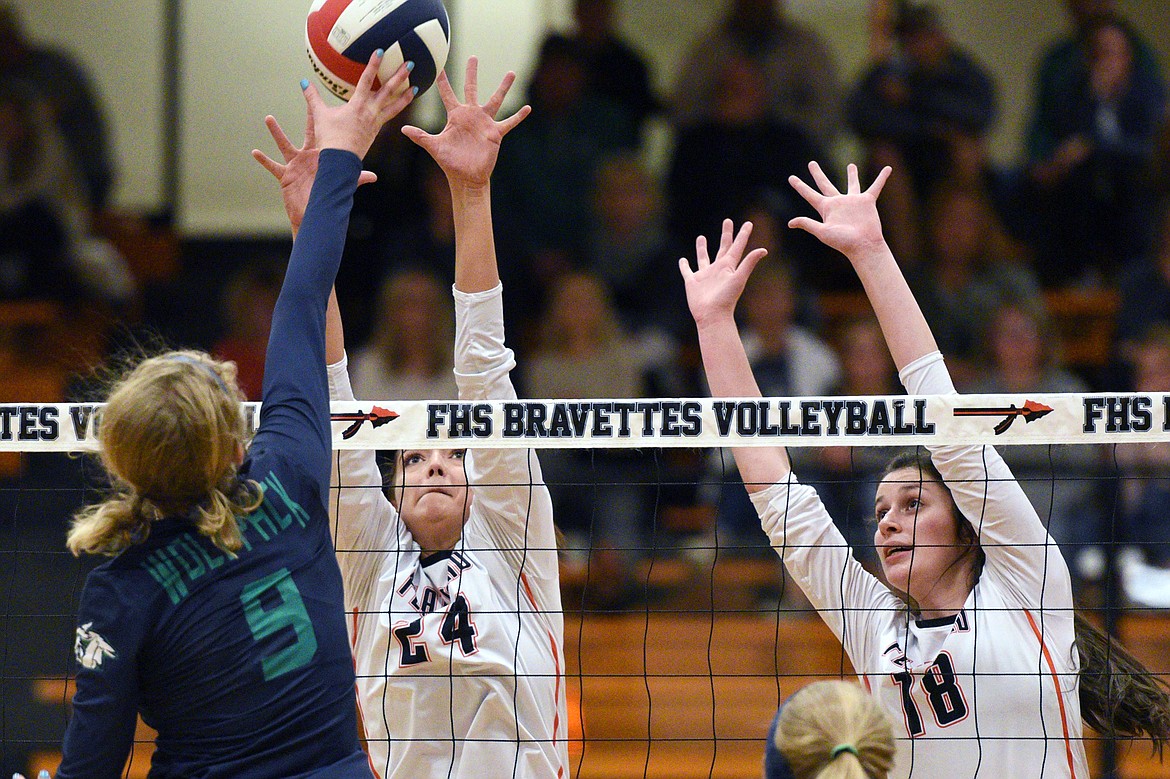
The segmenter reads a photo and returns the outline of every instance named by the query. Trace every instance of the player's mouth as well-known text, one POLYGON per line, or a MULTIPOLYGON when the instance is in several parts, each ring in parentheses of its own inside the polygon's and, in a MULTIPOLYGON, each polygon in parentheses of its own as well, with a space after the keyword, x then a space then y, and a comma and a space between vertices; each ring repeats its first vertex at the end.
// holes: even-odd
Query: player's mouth
POLYGON ((892 545, 883 548, 883 559, 888 562, 896 561, 902 555, 910 555, 913 551, 913 546, 904 546, 892 545))

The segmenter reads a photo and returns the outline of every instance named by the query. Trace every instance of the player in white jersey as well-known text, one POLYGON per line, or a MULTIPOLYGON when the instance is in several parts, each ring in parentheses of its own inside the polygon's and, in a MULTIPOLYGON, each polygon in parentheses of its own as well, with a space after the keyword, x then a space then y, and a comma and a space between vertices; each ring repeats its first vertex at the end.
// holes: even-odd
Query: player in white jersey
MULTIPOLYGON (((929 459, 912 455, 896 462, 877 488, 875 541, 889 588, 858 564, 812 488, 796 482, 783 448, 736 448, 733 454, 766 530, 789 571, 841 641, 862 682, 901 725, 894 777, 1089 777, 1082 735, 1080 684, 1109 684, 1107 675, 1082 681, 1070 577, 1063 558, 1000 456, 988 446, 932 446, 929 459)), ((908 393, 947 394, 955 392, 931 332, 882 235, 875 202, 889 172, 887 167, 864 193, 851 164, 847 194, 840 194, 816 164, 809 164, 819 192, 793 176, 792 184, 823 219, 796 218, 789 226, 804 229, 847 256, 862 281, 908 393)), ((697 271, 680 261, 712 394, 727 397, 760 396, 734 321, 734 308, 747 278, 765 252, 756 250, 744 256, 751 224, 736 233, 727 221, 715 260, 710 260, 704 238, 697 240, 697 271)), ((1129 713, 1119 732, 1146 732, 1160 740, 1166 739, 1166 695, 1147 672, 1125 655, 1127 664, 1102 671, 1126 674, 1161 712, 1129 713)))
MULTIPOLYGON (((341 567, 357 674, 358 699, 372 768, 379 777, 567 777, 567 710, 564 684, 563 625, 552 504, 535 454, 527 450, 449 450, 401 451, 385 493, 373 450, 339 452, 334 477, 335 545, 341 567)), ((516 399, 509 375, 516 361, 505 345, 500 285, 492 230, 489 181, 502 138, 530 112, 527 106, 499 123, 494 119, 515 77, 510 72, 486 105, 477 104, 477 61, 471 57, 466 70, 465 103, 460 103, 443 73, 437 83, 448 116, 445 128, 436 136, 408 126, 404 132, 432 155, 447 176, 451 188, 456 232, 455 302, 456 306, 455 373, 461 399, 516 399)), ((294 232, 307 195, 302 172, 315 168, 315 149, 294 149, 273 121, 269 122, 286 163, 265 165, 279 178, 294 232)), ((331 398, 352 401, 340 314, 335 297, 330 301, 326 345, 331 398)))
MULTIPOLYGON (((515 449, 403 451, 397 461, 391 500, 383 495, 373 451, 352 451, 339 454, 336 545, 343 570, 357 667, 359 698, 372 765, 379 777, 474 776, 558 777, 568 772, 566 696, 563 681, 563 622, 551 501, 534 452, 515 449)), ((434 157, 447 176, 452 192, 456 233, 455 303, 456 313, 455 373, 461 399, 516 399, 509 375, 516 361, 505 345, 500 285, 492 235, 489 180, 502 137, 527 115, 527 108, 500 123, 493 120, 514 78, 510 75, 484 107, 477 105, 475 59, 468 64, 464 104, 458 101, 444 75, 437 83, 448 114, 446 128, 435 137, 409 128, 408 134, 434 157)), ((333 399, 352 399, 344 359, 329 368, 333 399)))

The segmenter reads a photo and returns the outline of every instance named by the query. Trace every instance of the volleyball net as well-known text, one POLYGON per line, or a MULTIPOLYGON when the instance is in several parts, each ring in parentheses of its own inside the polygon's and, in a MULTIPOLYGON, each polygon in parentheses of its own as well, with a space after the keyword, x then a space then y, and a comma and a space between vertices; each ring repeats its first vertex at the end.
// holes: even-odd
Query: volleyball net
MULTIPOLYGON (((1073 570, 1079 611, 1116 637, 1157 674, 1170 675, 1170 573, 1159 566, 1170 558, 1170 393, 1035 394, 1022 395, 464 401, 333 403, 334 443, 337 450, 470 449, 536 449, 564 538, 560 550, 571 771, 575 777, 759 776, 767 728, 780 702, 814 679, 855 677, 840 644, 784 572, 735 473, 731 447, 786 446, 798 480, 814 486, 861 564, 878 571, 873 539, 873 498, 880 470, 895 451, 938 444, 993 444, 1004 456, 1073 570)), ((77 559, 64 550, 64 536, 73 511, 100 495, 100 466, 77 453, 96 451, 100 404, 0 404, 0 627, 0 735, 3 775, 55 767, 72 694, 76 604, 86 574, 99 560, 77 559)), ((1164 769, 1141 743, 1119 743, 1085 731, 1093 774, 1117 768, 1124 777, 1160 776, 1164 769)), ((146 776, 153 735, 142 725, 126 776, 146 776)), ((261 408, 248 403, 244 413, 256 426, 261 408)))

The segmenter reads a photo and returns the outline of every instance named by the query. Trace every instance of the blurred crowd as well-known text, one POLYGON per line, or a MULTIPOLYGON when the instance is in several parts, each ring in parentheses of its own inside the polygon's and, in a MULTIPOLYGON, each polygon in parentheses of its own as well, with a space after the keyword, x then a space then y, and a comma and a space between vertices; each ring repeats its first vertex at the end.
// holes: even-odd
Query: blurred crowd
MULTIPOLYGON (((722 218, 750 219, 770 258, 753 276, 740 310, 752 362, 765 395, 897 394, 902 391, 874 320, 863 306, 841 307, 858 288, 847 262, 786 223, 808 209, 787 183, 814 159, 830 170, 848 161, 832 159, 845 135, 859 143, 865 180, 886 164, 895 169, 881 201, 888 240, 912 281, 962 392, 1170 391, 1170 137, 1164 72, 1151 46, 1108 0, 1049 0, 1055 13, 1067 12, 1067 32, 1036 62, 1030 120, 1014 165, 996 164, 987 151, 1002 99, 983 53, 955 39, 941 4, 871 0, 868 62, 854 83, 845 83, 823 36, 787 15, 783 0, 731 0, 726 15, 682 57, 675 95, 658 94, 650 62, 619 31, 619 0, 575 0, 572 32, 550 34, 541 42, 525 99, 535 110, 503 147, 493 187, 509 332, 519 334, 521 395, 535 398, 692 397, 706 394, 676 260, 694 252, 695 235, 717 235, 722 218), (1099 302, 1110 333, 1106 358, 1066 362, 1050 301, 1069 290, 1099 302), (650 125, 669 127, 669 157, 657 166, 647 160, 650 125)), ((220 356, 236 360, 247 392, 258 398, 270 315, 283 269, 267 255, 238 265, 218 287, 213 307, 175 304, 207 274, 183 273, 160 288, 148 289, 94 220, 108 210, 115 169, 100 104, 85 74, 69 56, 28 41, 12 8, 0 6, 0 296, 7 301, 49 298, 104 310, 124 330, 175 331, 175 311, 216 322, 191 330, 220 356)), ((455 237, 445 179, 427 156, 400 133, 409 111, 388 125, 366 161, 379 181, 358 191, 337 291, 345 315, 356 394, 375 399, 453 397, 450 295, 455 237)), ((541 457, 570 550, 590 550, 600 600, 616 604, 637 596, 633 570, 674 529, 693 548, 710 544, 743 555, 772 554, 729 459, 717 452, 548 450, 541 457), (661 527, 664 507, 708 508, 709 526, 661 527)), ((1170 608, 1170 508, 1170 444, 1144 447, 1012 447, 1003 452, 1082 582, 1100 580, 1112 541, 1125 544, 1122 566, 1135 599, 1170 608)), ((873 448, 795 449, 860 559, 872 562, 872 476, 889 453, 873 448)))

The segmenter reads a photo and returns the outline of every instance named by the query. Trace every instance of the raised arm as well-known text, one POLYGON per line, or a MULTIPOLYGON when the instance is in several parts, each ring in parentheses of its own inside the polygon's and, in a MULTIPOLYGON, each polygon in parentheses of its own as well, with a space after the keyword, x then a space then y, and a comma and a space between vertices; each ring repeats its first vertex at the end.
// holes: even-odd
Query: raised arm
POLYGON ((340 262, 352 198, 360 173, 360 160, 368 150, 381 126, 410 100, 402 96, 401 81, 396 75, 375 91, 374 80, 381 53, 374 53, 351 100, 343 106, 328 107, 307 80, 302 82, 309 117, 307 126, 313 129, 321 152, 281 292, 276 305, 266 361, 261 426, 252 446, 261 448, 276 442, 299 461, 306 471, 327 484, 332 439, 329 422, 324 347, 326 302, 340 262))
POLYGON ((807 217, 797 217, 790 221, 790 227, 806 230, 827 245, 843 253, 852 264, 874 309, 892 356, 899 371, 918 358, 936 351, 938 347, 928 324, 883 236, 876 204, 881 191, 891 172, 889 166, 883 169, 867 190, 861 191, 857 166, 849 164, 847 192, 840 193, 814 160, 808 165, 819 192, 794 175, 789 182, 821 214, 821 222, 807 217))
MULTIPOLYGON (((744 348, 734 317, 735 308, 753 269, 767 253, 765 249, 757 249, 743 256, 752 230, 751 222, 744 224, 736 235, 731 220, 725 220, 715 260, 710 260, 706 238, 701 235, 696 241, 697 269, 692 270, 687 259, 680 259, 679 266, 684 280, 688 304, 696 325, 704 368, 712 395, 718 397, 761 397, 760 392, 744 348)), ((740 447, 732 451, 747 491, 753 493, 786 479, 791 471, 790 460, 782 447, 740 447)))
MULTIPOLYGON (((827 245, 840 250, 854 266, 878 319, 903 383, 910 394, 952 394, 955 390, 928 324, 883 236, 875 202, 891 170, 885 167, 867 190, 861 191, 856 165, 848 165, 847 192, 840 193, 814 161, 809 165, 817 190, 795 177, 790 178, 793 187, 820 213, 821 221, 801 216, 790 221, 791 227, 807 230, 827 245)), ((1068 569, 1028 499, 995 449, 989 446, 932 446, 928 449, 963 515, 975 527, 987 557, 987 567, 998 569, 1019 593, 1027 608, 1072 603, 1068 569)))
MULTIPOLYGON (((499 122, 495 118, 515 78, 510 72, 485 104, 478 104, 477 61, 473 56, 467 63, 463 102, 456 97, 445 74, 441 74, 437 84, 448 118, 442 131, 434 136, 408 125, 402 131, 431 155, 447 177, 453 204, 456 245, 455 291, 456 319, 455 374, 461 399, 515 399, 517 394, 509 376, 516 360, 504 340, 502 297, 492 226, 490 181, 503 137, 530 113, 528 105, 499 122)), ((504 550, 515 568, 555 584, 558 570, 551 503, 535 452, 522 449, 475 449, 467 457, 468 479, 473 486, 474 509, 466 529, 487 534, 493 546, 504 550), (489 520, 482 525, 474 523, 476 515, 489 520)))
MULTIPOLYGON (((791 464, 783 447, 740 447, 732 450, 744 484, 760 516, 761 524, 791 575, 853 657, 862 655, 858 643, 874 632, 865 625, 870 616, 889 606, 889 594, 851 555, 848 544, 836 528, 814 489, 791 478, 791 464)), ((685 257, 678 262, 686 287, 688 304, 696 323, 705 372, 712 394, 718 397, 748 398, 761 396, 734 320, 735 306, 753 269, 767 252, 759 248, 743 256, 753 226, 746 222, 736 234, 731 221, 725 219, 716 258, 711 261, 704 237, 696 241, 697 269, 693 271, 685 257)))
POLYGON ((459 292, 476 293, 491 290, 500 284, 492 223, 490 181, 504 136, 520 123, 532 111, 527 105, 500 122, 494 119, 515 79, 515 73, 507 73, 499 87, 486 104, 478 105, 477 59, 473 57, 468 60, 465 81, 465 103, 456 97, 445 72, 440 74, 437 84, 447 115, 446 125, 438 135, 431 135, 414 126, 404 126, 403 132, 431 155, 447 177, 453 204, 456 250, 455 287, 459 292))
MULTIPOLYGON (((379 556, 363 551, 368 549, 393 550, 394 529, 399 528, 393 507, 381 492, 381 477, 372 449, 336 453, 331 481, 335 488, 348 487, 328 501, 334 545, 346 584, 347 608, 364 607, 372 579, 379 563, 379 556)), ((307 118, 304 144, 299 148, 294 146, 276 120, 270 116, 264 120, 284 161, 280 164, 255 149, 252 156, 278 181, 294 239, 298 236, 317 170, 321 152, 314 115, 311 110, 307 118)), ((346 372, 344 330, 335 290, 330 290, 325 315, 325 337, 323 361, 328 367, 329 398, 335 400, 353 400, 346 372)), ((394 116, 412 100, 414 92, 403 88, 412 64, 406 62, 388 83, 390 91, 400 90, 385 113, 394 116)), ((376 175, 363 170, 358 178, 358 185, 376 181, 376 175)))

